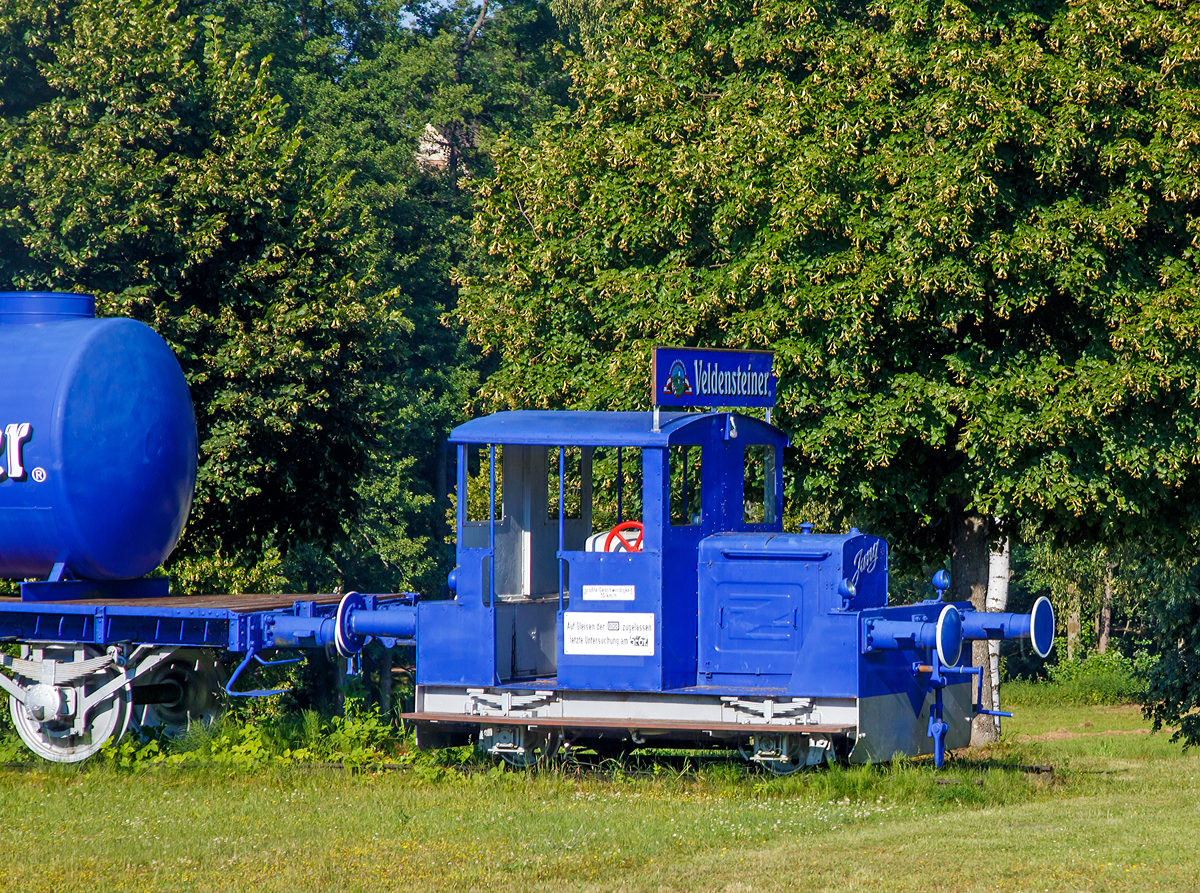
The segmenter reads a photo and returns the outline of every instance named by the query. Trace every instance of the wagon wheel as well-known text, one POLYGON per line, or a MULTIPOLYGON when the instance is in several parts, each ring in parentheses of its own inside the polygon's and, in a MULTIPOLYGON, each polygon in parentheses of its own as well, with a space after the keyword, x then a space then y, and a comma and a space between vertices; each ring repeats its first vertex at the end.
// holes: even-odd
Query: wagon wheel
POLYGON ((601 760, 610 760, 623 761, 629 757, 638 745, 624 738, 603 738, 599 739, 588 739, 583 745, 593 750, 601 760))
MULTIPOLYGON (((121 675, 117 668, 110 666, 77 680, 73 685, 59 686, 37 685, 30 691, 38 697, 29 706, 10 696, 10 713, 19 736, 32 752, 46 760, 63 763, 79 762, 95 754, 111 739, 121 737, 128 726, 131 714, 131 693, 129 684, 121 685, 109 696, 90 710, 84 719, 82 732, 78 731, 74 711, 92 694, 121 675)), ((48 646, 32 648, 32 660, 80 661, 102 656, 103 652, 89 646, 48 646)))
POLYGON ((521 751, 501 751, 500 755, 504 761, 516 768, 527 769, 554 759, 562 742, 562 735, 558 729, 523 729, 521 751))
POLYGON ((171 736, 182 734, 194 723, 212 724, 224 709, 219 694, 222 688, 222 674, 212 652, 205 649, 180 649, 148 673, 141 677, 133 688, 133 718, 139 727, 157 729, 171 736))
POLYGON ((751 752, 747 753, 746 747, 740 744, 738 749, 743 758, 751 762, 756 762, 774 774, 781 776, 790 775, 807 765, 810 743, 806 736, 778 733, 754 736, 750 745, 751 752))
POLYGON ((605 539, 603 552, 610 552, 615 540, 624 551, 631 552, 641 552, 643 540, 643 526, 641 522, 631 520, 619 523, 611 529, 605 539), (636 539, 631 542, 624 532, 637 530, 636 539))
POLYGON ((761 762, 769 771, 778 776, 784 776, 792 774, 805 766, 805 758, 802 756, 794 756, 785 760, 765 760, 761 762))

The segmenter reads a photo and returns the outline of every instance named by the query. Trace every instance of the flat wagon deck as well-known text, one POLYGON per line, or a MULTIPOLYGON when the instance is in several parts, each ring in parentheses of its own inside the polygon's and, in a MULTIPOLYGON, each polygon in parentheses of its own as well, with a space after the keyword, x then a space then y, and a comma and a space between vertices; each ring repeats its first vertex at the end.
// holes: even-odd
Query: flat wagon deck
MULTIPOLYGON (((342 594, 325 593, 313 594, 277 594, 225 594, 175 595, 127 598, 114 597, 68 598, 54 600, 54 605, 71 606, 75 605, 122 607, 145 609, 163 608, 223 610, 238 613, 251 613, 261 611, 273 611, 290 608, 299 602, 322 606, 335 605, 341 600, 342 594)), ((26 604, 20 597, 0 597, 0 612, 8 606, 26 604)), ((383 596, 380 598, 395 598, 398 596, 383 596)))
POLYGON ((239 688, 238 680, 252 664, 268 666, 300 659, 280 652, 302 652, 332 647, 351 661, 375 630, 357 630, 367 614, 387 616, 389 632, 411 637, 415 620, 415 594, 252 594, 170 595, 166 579, 100 582, 64 580, 23 583, 21 597, 0 597, 0 641, 22 643, 20 657, 0 656, 0 685, 10 696, 11 714, 22 739, 36 753, 49 760, 69 762, 86 758, 133 724, 175 727, 212 719, 219 708, 218 692, 234 696, 262 696, 275 691, 239 688), (218 657, 223 653, 241 657, 235 669, 225 679, 218 657))

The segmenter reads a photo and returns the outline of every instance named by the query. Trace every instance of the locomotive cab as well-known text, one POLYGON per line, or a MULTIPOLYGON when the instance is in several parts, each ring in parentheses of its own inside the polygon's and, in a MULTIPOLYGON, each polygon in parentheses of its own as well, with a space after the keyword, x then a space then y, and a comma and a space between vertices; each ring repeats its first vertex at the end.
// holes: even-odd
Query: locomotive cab
POLYGON ((458 458, 457 567, 454 576, 455 601, 423 603, 423 630, 457 627, 472 634, 428 645, 424 631, 418 645, 421 680, 436 683, 503 685, 538 681, 577 689, 664 691, 698 684, 698 560, 701 540, 715 533, 776 534, 781 532, 783 432, 759 420, 729 413, 663 413, 656 428, 654 413, 505 412, 468 422, 452 432, 458 458), (480 648, 474 634, 490 638, 494 648, 480 648))

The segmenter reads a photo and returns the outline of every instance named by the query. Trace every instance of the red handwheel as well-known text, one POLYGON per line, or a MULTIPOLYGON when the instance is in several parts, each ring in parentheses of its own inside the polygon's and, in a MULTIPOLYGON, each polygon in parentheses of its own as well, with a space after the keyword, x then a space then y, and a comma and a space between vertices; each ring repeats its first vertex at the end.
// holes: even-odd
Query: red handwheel
POLYGON ((643 526, 641 522, 631 520, 622 522, 612 528, 605 540, 603 551, 610 552, 615 538, 629 552, 638 552, 642 551, 643 533, 643 526), (637 536, 635 541, 631 543, 623 533, 623 531, 637 530, 637 536))

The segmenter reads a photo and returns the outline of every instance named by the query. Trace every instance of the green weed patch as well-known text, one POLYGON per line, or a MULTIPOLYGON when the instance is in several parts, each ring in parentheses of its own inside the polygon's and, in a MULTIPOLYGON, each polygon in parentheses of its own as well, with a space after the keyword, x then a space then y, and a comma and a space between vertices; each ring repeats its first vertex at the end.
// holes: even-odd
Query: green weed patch
POLYGON ((311 710, 289 718, 239 717, 227 715, 213 725, 196 724, 177 737, 158 735, 151 729, 127 736, 121 741, 104 747, 99 760, 121 770, 163 765, 210 765, 246 771, 304 763, 337 763, 352 767, 413 762, 419 758, 412 736, 394 728, 376 709, 366 709, 357 701, 347 700, 345 715, 326 718, 311 710))
POLYGON ((1014 706, 1043 706, 1066 705, 1093 706, 1138 703, 1144 700, 1147 690, 1146 675, 1153 663, 1153 659, 1142 653, 1130 659, 1114 651, 1103 654, 1093 653, 1082 659, 1064 660, 1048 668, 1048 679, 1036 681, 1012 681, 1003 683, 1001 691, 1004 703, 1014 706))

